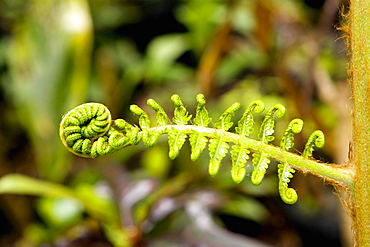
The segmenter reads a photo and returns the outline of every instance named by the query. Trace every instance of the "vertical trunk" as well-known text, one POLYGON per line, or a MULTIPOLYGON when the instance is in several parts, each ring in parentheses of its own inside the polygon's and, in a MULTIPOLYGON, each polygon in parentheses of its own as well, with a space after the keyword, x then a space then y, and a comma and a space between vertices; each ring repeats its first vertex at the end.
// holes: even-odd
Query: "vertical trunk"
POLYGON ((352 119, 353 142, 352 149, 353 153, 351 162, 354 166, 356 176, 354 182, 354 186, 352 189, 354 221, 354 228, 356 241, 358 246, 370 246, 370 158, 370 63, 370 0, 351 0, 349 26, 349 42, 350 62, 349 73, 352 91, 353 108, 352 119))

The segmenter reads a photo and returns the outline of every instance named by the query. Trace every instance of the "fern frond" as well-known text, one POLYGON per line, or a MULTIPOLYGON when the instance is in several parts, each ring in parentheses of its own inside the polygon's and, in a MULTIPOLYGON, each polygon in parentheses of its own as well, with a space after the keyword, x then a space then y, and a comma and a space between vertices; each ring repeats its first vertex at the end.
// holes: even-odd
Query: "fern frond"
POLYGON ((323 132, 319 130, 315 130, 310 136, 305 146, 305 148, 302 155, 307 158, 311 156, 314 150, 314 147, 322 148, 325 144, 325 138, 323 132))
POLYGON ((201 132, 198 132, 194 130, 191 130, 191 133, 189 139, 191 147, 191 160, 194 161, 198 159, 205 148, 207 144, 208 140, 206 136, 201 132))
POLYGON ((294 143, 294 134, 296 134, 300 133, 303 127, 303 121, 300 119, 293 119, 289 124, 286 130, 285 131, 281 141, 280 146, 283 149, 288 150, 293 147, 294 143))
POLYGON ((138 106, 136 105, 131 105, 130 107, 130 111, 134 114, 138 116, 139 116, 139 125, 141 129, 149 129, 151 126, 150 118, 149 117, 145 111, 138 106))
MULTIPOLYGON (((225 139, 223 135, 214 134, 214 138, 210 140, 209 149, 210 160, 209 167, 209 172, 211 176, 215 176, 219 172, 221 164, 221 160, 225 157, 229 149, 229 145, 225 139)), ((226 131, 233 126, 233 122, 231 122, 231 118, 238 109, 239 109, 240 105, 239 103, 234 103, 220 116, 219 120, 215 124, 215 128, 226 131)))
POLYGON ((174 128, 172 128, 168 130, 168 135, 169 151, 169 155, 170 159, 174 159, 178 156, 181 149, 186 140, 187 136, 187 134, 181 131, 174 128))
POLYGON ((108 142, 111 146, 115 148, 119 148, 123 147, 129 143, 131 139, 132 134, 128 134, 130 128, 127 126, 129 125, 125 120, 121 119, 118 119, 113 121, 113 126, 118 129, 121 131, 119 131, 113 128, 110 130, 108 142))
MULTIPOLYGON (((280 118, 284 116, 286 112, 285 107, 280 104, 276 104, 270 108, 267 113, 261 125, 260 130, 258 137, 260 141, 266 144, 274 140, 274 136, 271 135, 274 133, 274 127, 275 123, 274 116, 275 115, 280 118)), ((266 152, 262 151, 257 151, 253 156, 252 162, 254 167, 251 178, 252 183, 257 186, 261 184, 267 169, 270 162, 269 156, 266 152)))
POLYGON ((60 125, 60 136, 63 143, 66 146, 68 150, 77 155, 84 157, 95 157, 99 156, 99 152, 105 153, 102 146, 103 139, 99 141, 99 145, 94 145, 94 153, 92 154, 93 143, 91 142, 90 138, 94 138, 98 140, 107 133, 111 126, 111 115, 108 109, 104 105, 95 103, 87 103, 77 107, 65 114, 60 125))
MULTIPOLYGON (((284 162, 278 165, 279 188, 279 192, 280 196, 284 202, 288 204, 292 204, 296 202, 298 198, 296 191, 292 188, 288 188, 288 183, 290 182, 290 178, 292 178, 295 171, 288 163, 289 162, 284 161, 284 162)), ((280 147, 285 150, 288 150, 293 147, 294 143, 294 134, 300 133, 303 127, 303 121, 300 119, 293 119, 289 124, 285 131, 280 144, 280 147)))
POLYGON ((179 95, 175 94, 173 95, 172 95, 171 99, 173 102, 175 106, 173 122, 178 125, 186 125, 190 120, 192 116, 193 115, 190 115, 184 106, 179 95))
POLYGON ((257 186, 261 184, 264 177, 270 161, 268 153, 264 152, 257 152, 253 154, 253 156, 252 163, 254 167, 254 169, 251 176, 251 181, 253 185, 257 186))
POLYGON ((208 116, 208 112, 205 107, 206 102, 203 94, 198 94, 196 98, 197 102, 196 116, 193 120, 194 123, 198 126, 208 127, 212 120, 213 119, 208 116))
POLYGON ((238 126, 236 127, 235 128, 236 133, 242 136, 248 137, 253 131, 253 126, 254 122, 253 113, 261 113, 264 111, 265 107, 264 103, 259 100, 255 100, 257 101, 252 102, 247 108, 242 117, 238 122, 238 126))
POLYGON ((288 188, 288 183, 290 182, 290 178, 292 178, 295 171, 293 168, 291 168, 287 162, 282 163, 278 164, 279 187, 279 193, 283 201, 288 204, 293 204, 297 201, 298 197, 297 192, 292 188, 288 188))
POLYGON ((144 144, 148 147, 153 147, 162 133, 157 131, 155 132, 150 131, 151 126, 151 122, 149 117, 145 111, 138 106, 136 105, 131 105, 130 109, 132 113, 139 116, 139 125, 142 131, 142 139, 144 144))
MULTIPOLYGON (((207 144, 208 140, 206 136, 201 132, 196 131, 192 130, 189 136, 190 136, 189 139, 191 147, 191 160, 194 161, 198 159, 205 148, 207 144)), ((212 120, 209 116, 208 112, 205 107, 206 102, 203 94, 198 94, 196 98, 197 102, 196 115, 193 121, 197 126, 206 127, 210 124, 212 120)))
POLYGON ((245 164, 249 158, 249 155, 250 151, 245 147, 241 144, 239 145, 233 145, 232 147, 231 154, 232 164, 231 175, 234 182, 239 183, 243 180, 246 174, 245 164))
POLYGON ((284 106, 280 104, 276 104, 270 108, 266 114, 266 115, 262 123, 258 137, 260 141, 266 143, 270 142, 274 140, 274 138, 272 135, 274 132, 274 123, 275 125, 274 117, 275 113, 278 118, 283 118, 281 117, 285 116, 286 110, 284 106))
POLYGON ((251 180, 254 185, 258 185, 262 182, 271 159, 278 160, 279 193, 286 203, 294 203, 298 196, 294 189, 288 188, 288 184, 294 173, 294 168, 304 169, 302 163, 314 168, 317 173, 326 172, 327 176, 341 179, 346 182, 352 181, 352 177, 343 173, 337 176, 332 168, 308 159, 312 154, 314 147, 323 147, 325 140, 322 131, 316 131, 310 136, 302 156, 293 154, 287 151, 294 146, 294 135, 300 132, 303 126, 303 120, 295 119, 290 122, 282 138, 279 148, 269 144, 274 138, 275 116, 281 119, 285 114, 285 107, 279 104, 275 105, 268 110, 262 123, 258 135, 258 140, 253 140, 248 136, 253 132, 254 120, 254 114, 262 113, 265 104, 258 100, 251 103, 246 109, 235 128, 235 134, 228 130, 234 125, 231 120, 236 111, 240 108, 240 103, 233 103, 219 118, 213 128, 209 127, 212 121, 205 107, 206 102, 203 94, 196 95, 197 105, 194 120, 186 109, 179 96, 175 93, 171 98, 175 107, 172 120, 174 124, 170 123, 168 116, 160 105, 154 99, 150 99, 146 102, 156 113, 156 125, 153 126, 147 113, 137 105, 132 105, 129 110, 139 117, 138 126, 134 126, 121 119, 112 120, 109 110, 103 105, 98 103, 88 103, 81 105, 70 111, 63 118, 60 125, 60 138, 69 151, 77 155, 84 157, 96 158, 102 156, 131 145, 137 145, 141 140, 147 147, 152 147, 162 134, 168 134, 169 156, 172 160, 177 157, 187 138, 189 138, 192 160, 197 160, 208 144, 208 149, 210 160, 208 169, 211 176, 215 176, 219 172, 222 160, 229 151, 230 144, 232 144, 231 155, 232 166, 231 171, 231 177, 236 183, 240 183, 246 175, 246 164, 252 152, 253 171, 251 175, 251 180), (195 124, 190 126, 189 122, 195 124))
POLYGON ((140 130, 139 128, 128 123, 125 120, 121 119, 115 119, 112 124, 112 128, 109 130, 107 134, 109 137, 108 141, 111 146, 116 149, 120 149, 125 147, 125 146, 133 144, 133 145, 137 145, 141 140, 141 136, 139 136, 139 132, 140 130))
POLYGON ((229 145, 226 141, 224 136, 221 136, 217 134, 214 134, 214 138, 211 139, 209 143, 209 154, 210 158, 209 167, 209 172, 211 176, 215 176, 219 171, 221 166, 221 161, 226 155, 229 149, 229 145))
POLYGON ((220 116, 219 120, 215 123, 215 127, 218 129, 226 131, 230 129, 232 127, 233 123, 232 121, 231 123, 231 118, 234 114, 240 107, 240 104, 236 102, 232 105, 220 116))
POLYGON ((108 141, 108 137, 104 136, 103 137, 99 137, 97 141, 93 143, 91 151, 91 156, 94 158, 106 155, 110 153, 115 149, 113 147, 109 145, 108 141))
POLYGON ((153 99, 148 99, 147 104, 148 105, 157 113, 156 116, 157 126, 162 126, 168 124, 169 120, 169 119, 163 108, 153 99))

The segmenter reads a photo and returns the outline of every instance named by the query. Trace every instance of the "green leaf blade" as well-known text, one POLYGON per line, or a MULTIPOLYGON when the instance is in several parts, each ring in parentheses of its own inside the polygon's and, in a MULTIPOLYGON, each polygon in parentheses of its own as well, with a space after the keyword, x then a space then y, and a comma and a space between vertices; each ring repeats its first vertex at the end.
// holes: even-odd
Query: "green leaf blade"
POLYGON ((147 129, 143 129, 142 132, 142 140, 145 146, 149 147, 150 148, 154 146, 158 140, 162 133, 157 131, 152 131, 147 129))
POLYGON ((270 162, 270 159, 268 158, 268 154, 263 152, 258 152, 256 153, 253 154, 252 164, 253 162, 254 169, 251 176, 251 180, 253 185, 257 186, 261 184, 264 177, 267 169, 270 162))
POLYGON ((168 124, 169 120, 169 119, 166 113, 162 107, 154 100, 153 99, 149 99, 148 98, 147 103, 152 109, 156 111, 156 118, 157 124, 158 126, 162 126, 168 124))
POLYGON ((206 127, 211 123, 212 119, 212 118, 209 117, 208 112, 205 107, 206 102, 203 94, 198 94, 196 98, 197 102, 196 116, 193 120, 193 121, 197 126, 201 126, 206 127))
POLYGON ((288 188, 288 183, 290 182, 290 178, 292 178, 295 171, 294 169, 290 167, 288 163, 284 162, 286 163, 280 163, 278 166, 279 186, 279 192, 280 196, 285 203, 289 204, 293 204, 298 200, 298 196, 296 191, 292 188, 288 188))
POLYGON ((249 155, 247 155, 251 152, 246 148, 241 145, 233 145, 232 148, 231 152, 232 164, 231 175, 234 182, 238 184, 239 183, 243 180, 246 174, 246 169, 244 168, 246 163, 249 158, 249 155))
POLYGON ((221 160, 225 157, 227 153, 229 148, 229 144, 225 141, 223 137, 216 134, 215 133, 215 138, 214 138, 210 140, 209 149, 210 160, 209 167, 209 172, 211 176, 215 176, 219 172, 221 165, 221 160))
POLYGON ((240 107, 240 103, 237 103, 237 102, 232 105, 220 116, 219 120, 215 123, 215 127, 222 130, 227 131, 232 127, 233 123, 232 121, 231 123, 231 118, 240 107))
POLYGON ((271 136, 274 132, 274 127, 275 123, 274 116, 276 113, 276 116, 280 118, 284 116, 286 112, 286 110, 284 106, 280 104, 275 104, 274 106, 269 109, 264 119, 260 128, 260 131, 258 135, 259 140, 260 140, 265 143, 271 142, 275 138, 271 136))
POLYGON ((171 99, 173 102, 175 106, 174 115, 173 119, 172 119, 175 124, 180 125, 186 125, 190 120, 192 116, 193 115, 189 115, 189 114, 182 102, 180 96, 176 94, 175 94, 173 95, 172 95, 171 99))
POLYGON ((193 161, 197 160, 200 156, 202 152, 205 148, 208 142, 208 139, 200 132, 198 132, 194 130, 192 130, 192 132, 190 135, 189 139, 191 147, 191 160, 193 161))
POLYGON ((235 128, 236 133, 242 136, 246 137, 250 135, 253 131, 253 126, 254 122, 253 113, 262 113, 265 107, 263 102, 258 100, 256 100, 249 105, 243 114, 242 118, 239 120, 237 125, 235 128))
POLYGON ((284 133, 282 139, 280 143, 280 147, 285 150, 288 150, 293 147, 294 143, 294 134, 296 134, 300 133, 303 127, 303 121, 300 119, 293 119, 289 124, 284 133))
POLYGON ((149 117, 145 111, 138 106, 136 105, 131 105, 130 108, 131 112, 138 116, 139 116, 139 125, 141 129, 147 129, 151 127, 151 122, 149 118, 149 117))
POLYGON ((314 147, 322 148, 324 146, 325 142, 325 137, 322 131, 320 130, 315 130, 310 136, 305 146, 305 148, 302 155, 307 158, 311 156, 314 150, 314 147))
POLYGON ((171 128, 168 133, 169 152, 169 156, 172 160, 178 157, 179 154, 182 147, 186 140, 187 136, 187 134, 182 131, 179 130, 174 128, 171 128))

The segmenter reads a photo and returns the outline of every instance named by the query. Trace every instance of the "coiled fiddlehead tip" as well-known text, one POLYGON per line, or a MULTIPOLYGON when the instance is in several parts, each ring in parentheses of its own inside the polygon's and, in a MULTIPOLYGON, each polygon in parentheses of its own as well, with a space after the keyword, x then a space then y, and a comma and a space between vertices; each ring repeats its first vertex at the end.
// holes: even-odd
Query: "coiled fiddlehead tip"
POLYGON ((173 94, 171 97, 171 99, 176 107, 182 106, 182 102, 180 96, 177 94, 173 94))
POLYGON ((248 109, 253 109, 253 112, 258 114, 263 112, 265 109, 265 104, 260 100, 256 100, 252 102, 248 107, 248 109))
MULTIPOLYGON (((290 178, 292 178, 295 171, 286 161, 278 165, 279 189, 280 196, 285 203, 289 204, 293 204, 297 201, 298 197, 297 192, 292 188, 288 188, 288 183, 290 182, 290 178)), ((288 150, 293 147, 294 143, 294 134, 300 133, 303 127, 303 120, 297 118, 292 120, 289 124, 285 131, 281 141, 280 146, 283 149, 288 150)))
POLYGON ((94 146, 92 141, 99 139, 107 133, 111 126, 111 115, 109 109, 101 103, 86 103, 76 107, 64 115, 60 124, 59 132, 61 141, 69 151, 79 156, 91 158, 95 156, 94 153, 103 152, 104 145, 100 143, 94 146), (94 151, 93 148, 98 148, 98 151, 94 151))
POLYGON ((202 107, 206 104, 205 97, 203 94, 199 94, 196 96, 196 100, 198 104, 198 106, 202 107))
POLYGON ((288 188, 280 192, 280 195, 283 201, 288 204, 294 204, 298 199, 298 195, 294 188, 288 188))
POLYGON ((286 108, 281 104, 275 104, 271 109, 272 112, 276 112, 276 116, 279 118, 281 118, 285 116, 286 112, 286 108))
POLYGON ((315 143, 316 147, 321 148, 323 148, 325 144, 325 138, 324 134, 321 130, 317 130, 313 132, 313 135, 316 136, 315 143))
POLYGON ((298 119, 293 119, 289 124, 285 131, 281 141, 280 146, 283 150, 284 149, 288 150, 293 147, 294 143, 294 134, 296 134, 300 133, 304 125, 303 120, 296 118, 298 119))
POLYGON ((259 186, 262 182, 264 178, 265 174, 263 173, 261 173, 253 171, 251 177, 251 181, 254 186, 259 186))
POLYGON ((295 118, 297 119, 293 119, 290 123, 291 129, 293 133, 297 134, 301 132, 303 128, 304 123, 302 119, 295 118))
POLYGON ((136 115, 140 116, 141 115, 145 112, 138 106, 134 104, 130 106, 130 111, 136 115))
POLYGON ((320 148, 324 147, 325 143, 325 138, 324 133, 320 130, 315 130, 310 136, 306 144, 303 154, 304 157, 307 157, 312 156, 312 153, 314 149, 314 146, 320 148))

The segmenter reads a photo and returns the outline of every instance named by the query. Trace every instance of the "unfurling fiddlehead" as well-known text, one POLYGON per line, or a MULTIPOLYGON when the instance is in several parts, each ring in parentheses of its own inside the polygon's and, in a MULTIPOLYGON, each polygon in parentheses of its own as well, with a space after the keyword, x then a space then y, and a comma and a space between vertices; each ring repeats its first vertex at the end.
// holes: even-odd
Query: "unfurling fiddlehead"
POLYGON ((307 158, 311 156, 315 146, 319 148, 321 148, 324 146, 325 142, 325 138, 323 132, 319 130, 315 130, 310 136, 307 142, 304 150, 302 155, 307 158))
MULTIPOLYGON (((246 174, 246 170, 244 167, 246 163, 249 158, 249 154, 250 152, 246 146, 239 143, 240 144, 233 145, 231 153, 232 159, 232 166, 231 175, 233 179, 236 183, 240 183, 244 178, 246 174)), ((263 101, 254 101, 248 106, 241 119, 239 120, 238 125, 235 129, 237 134, 244 137, 248 137, 253 131, 253 123, 254 125, 253 113, 260 113, 264 111, 265 107, 263 101)))
MULTIPOLYGON (((261 142, 266 144, 274 140, 274 138, 272 135, 274 132, 274 116, 275 112, 278 118, 284 117, 286 111, 284 106, 280 104, 276 104, 271 108, 268 111, 264 119, 259 132, 258 137, 261 142)), ((254 185, 260 185, 263 179, 270 160, 267 153, 264 151, 254 152, 252 162, 254 166, 254 169, 252 173, 251 180, 254 185)))
MULTIPOLYGON (((296 202, 298 198, 296 191, 292 188, 288 188, 288 183, 290 182, 290 178, 292 178, 295 171, 286 161, 284 161, 278 165, 279 187, 279 192, 281 197, 284 202, 288 204, 292 204, 296 202)), ((289 124, 282 138, 280 145, 282 149, 288 150, 293 147, 294 143, 294 134, 300 133, 303 127, 303 121, 300 119, 293 119, 289 124)))
MULTIPOLYGON (((208 152, 210 157, 209 170, 210 175, 214 176, 220 171, 221 161, 229 151, 229 145, 232 144, 231 153, 232 166, 231 171, 231 177, 236 183, 240 183, 246 175, 245 167, 251 152, 253 153, 252 157, 253 171, 251 175, 251 180, 254 185, 259 185, 263 180, 271 158, 281 162, 278 166, 279 192, 284 202, 293 204, 298 198, 296 191, 287 187, 294 172, 290 162, 297 163, 291 158, 292 154, 287 152, 293 145, 294 135, 300 132, 304 122, 299 119, 292 120, 284 133, 280 146, 280 151, 276 152, 276 147, 269 144, 273 139, 275 116, 281 119, 285 114, 285 107, 280 104, 275 105, 269 109, 261 125, 257 141, 248 137, 253 131, 254 119, 253 115, 262 113, 265 107, 263 103, 258 100, 251 103, 246 109, 235 128, 235 133, 228 131, 233 125, 231 118, 240 107, 240 103, 235 103, 223 113, 213 127, 209 127, 212 121, 205 107, 206 102, 204 96, 200 94, 196 96, 197 104, 196 113, 194 119, 188 112, 177 94, 170 97, 175 107, 172 123, 162 107, 151 98, 146 102, 156 113, 156 124, 153 126, 147 113, 137 105, 131 105, 130 111, 139 117, 139 127, 132 125, 121 119, 112 120, 109 110, 103 104, 93 103, 87 103, 79 106, 67 113, 60 124, 60 136, 63 143, 71 152, 79 156, 94 158, 105 155, 130 145, 136 145, 141 141, 148 147, 154 146, 161 134, 168 134, 169 152, 169 157, 175 160, 188 137, 191 148, 191 160, 196 161, 209 142, 208 152)), ((303 154, 304 159, 308 161, 313 151, 314 146, 320 147, 324 146, 324 137, 322 131, 316 131, 310 136, 303 154)), ((294 154, 294 159, 303 160, 300 156, 294 154)))
POLYGON ((95 158, 100 156, 105 155, 129 145, 134 145, 140 142, 138 138, 139 129, 129 124, 124 119, 119 119, 112 121, 110 111, 104 105, 96 103, 87 103, 77 107, 70 111, 64 116, 60 126, 60 138, 69 151, 79 156, 95 158))

